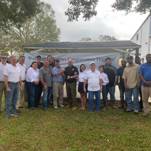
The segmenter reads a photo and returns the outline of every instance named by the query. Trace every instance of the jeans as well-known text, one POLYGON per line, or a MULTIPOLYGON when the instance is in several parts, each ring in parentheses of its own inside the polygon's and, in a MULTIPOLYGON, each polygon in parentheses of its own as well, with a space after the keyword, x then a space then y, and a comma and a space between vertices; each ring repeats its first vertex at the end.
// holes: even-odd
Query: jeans
POLYGON ((38 85, 33 84, 35 83, 30 82, 26 82, 27 97, 28 103, 28 108, 32 108, 37 106, 36 105, 35 103, 38 98, 38 85))
POLYGON ((48 88, 43 90, 42 104, 44 108, 48 108, 49 104, 52 94, 52 87, 48 87, 48 88))
POLYGON ((19 85, 18 83, 9 82, 8 85, 10 89, 10 91, 7 91, 6 104, 6 112, 7 116, 10 116, 12 114, 16 114, 16 104, 18 99, 19 85))
POLYGON ((95 101, 95 103, 96 111, 100 111, 100 102, 101 104, 100 97, 100 91, 88 91, 88 111, 92 112, 94 108, 94 95, 96 100, 95 101))
POLYGON ((110 95, 110 100, 114 102, 115 102, 115 86, 113 86, 107 85, 106 88, 106 98, 109 92, 110 95))
POLYGON ((126 93, 126 97, 127 107, 128 110, 138 110, 139 112, 139 100, 138 95, 139 97, 139 92, 137 87, 133 88, 127 89, 125 93, 126 93), (132 99, 133 96, 133 101, 132 99))

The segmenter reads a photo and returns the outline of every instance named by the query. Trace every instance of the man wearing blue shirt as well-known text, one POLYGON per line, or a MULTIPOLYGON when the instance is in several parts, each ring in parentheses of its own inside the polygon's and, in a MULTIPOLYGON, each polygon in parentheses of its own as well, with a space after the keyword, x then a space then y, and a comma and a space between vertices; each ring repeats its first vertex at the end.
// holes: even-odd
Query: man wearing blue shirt
POLYGON ((151 54, 147 54, 146 57, 147 63, 141 65, 140 68, 140 75, 142 82, 142 95, 143 103, 144 111, 144 115, 148 115, 149 111, 150 111, 149 106, 148 100, 150 96, 151 98, 151 54))
POLYGON ((55 68, 54 66, 52 70, 53 80, 53 105, 56 110, 58 107, 58 106, 63 107, 64 107, 63 102, 63 93, 64 77, 64 72, 62 68, 60 66, 60 61, 56 59, 55 62, 55 68))

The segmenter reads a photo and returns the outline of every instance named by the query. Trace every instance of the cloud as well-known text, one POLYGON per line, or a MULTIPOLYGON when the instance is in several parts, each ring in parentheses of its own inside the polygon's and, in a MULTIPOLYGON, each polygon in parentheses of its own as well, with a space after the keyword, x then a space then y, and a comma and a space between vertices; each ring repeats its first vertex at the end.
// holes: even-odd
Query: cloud
POLYGON ((114 36, 119 39, 130 39, 131 37, 135 32, 146 17, 148 15, 142 15, 134 13, 131 13, 127 15, 126 16, 125 12, 120 12, 114 11, 111 7, 112 3, 113 5, 114 0, 100 0, 98 4, 97 9, 98 14, 89 21, 86 22, 81 19, 77 22, 67 22, 67 18, 64 13, 68 6, 68 0, 42 0, 51 4, 51 5, 55 12, 56 21, 58 26, 61 30, 60 40, 63 41, 78 41, 82 38, 85 37, 89 37, 95 39, 101 34, 105 34, 109 35, 114 36))

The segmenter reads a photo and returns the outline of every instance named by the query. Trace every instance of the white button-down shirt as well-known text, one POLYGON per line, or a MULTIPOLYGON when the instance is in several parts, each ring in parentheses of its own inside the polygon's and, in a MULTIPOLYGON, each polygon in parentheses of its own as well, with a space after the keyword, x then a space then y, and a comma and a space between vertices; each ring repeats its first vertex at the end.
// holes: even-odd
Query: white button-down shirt
POLYGON ((82 71, 84 72, 80 72, 79 75, 79 82, 84 82, 86 77, 86 71, 82 71))
POLYGON ((20 81, 21 73, 19 68, 16 64, 16 66, 14 66, 11 64, 7 64, 7 65, 4 71, 4 75, 8 77, 8 82, 12 82, 16 83, 20 81))
POLYGON ((36 70, 31 67, 27 70, 26 79, 27 82, 39 81, 39 69, 36 69, 36 70))
POLYGON ((85 78, 88 82, 88 91, 99 91, 101 89, 100 84, 101 76, 99 71, 97 70, 96 69, 93 73, 90 69, 89 71, 87 71, 85 78))
POLYGON ((4 81, 4 71, 7 65, 8 64, 2 64, 0 61, 0 81, 4 81))
POLYGON ((24 81, 25 79, 26 69, 26 65, 24 63, 23 65, 19 63, 17 63, 17 65, 20 69, 21 75, 21 80, 24 81))
POLYGON ((100 73, 100 76, 103 82, 103 84, 104 86, 108 84, 109 82, 109 80, 107 74, 103 72, 104 73, 100 73))

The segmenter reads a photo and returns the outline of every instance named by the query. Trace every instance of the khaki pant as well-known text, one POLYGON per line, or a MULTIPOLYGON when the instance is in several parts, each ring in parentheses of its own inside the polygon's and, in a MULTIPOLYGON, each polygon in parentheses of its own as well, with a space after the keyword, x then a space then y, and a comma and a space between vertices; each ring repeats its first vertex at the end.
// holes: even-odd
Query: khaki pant
POLYGON ((151 98, 151 87, 146 87, 142 86, 142 95, 143 105, 144 111, 145 113, 149 113, 150 109, 149 102, 148 101, 150 96, 151 98))
POLYGON ((2 105, 3 95, 4 93, 4 102, 6 102, 6 88, 4 82, 0 82, 0 111, 2 111, 2 105))
POLYGON ((63 84, 61 83, 54 82, 53 85, 53 104, 54 106, 58 106, 58 104, 59 102, 59 105, 63 105, 63 84))
POLYGON ((25 84, 26 83, 22 82, 19 88, 19 95, 18 100, 16 105, 16 109, 19 109, 19 107, 24 107, 25 105, 25 99, 26 93, 25 88, 25 84))

